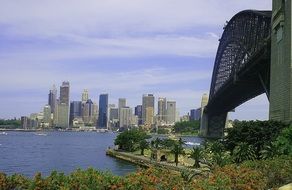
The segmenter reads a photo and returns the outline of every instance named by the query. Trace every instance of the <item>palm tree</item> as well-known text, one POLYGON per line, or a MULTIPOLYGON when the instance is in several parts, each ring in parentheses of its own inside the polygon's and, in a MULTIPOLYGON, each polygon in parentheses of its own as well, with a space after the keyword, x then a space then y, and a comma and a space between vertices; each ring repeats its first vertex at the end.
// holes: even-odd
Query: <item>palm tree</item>
POLYGON ((200 166, 200 161, 203 157, 203 149, 199 147, 193 147, 193 149, 190 155, 190 159, 191 158, 195 160, 194 166, 195 168, 199 168, 200 166))
POLYGON ((255 151, 253 147, 252 146, 247 144, 248 143, 241 143, 237 146, 236 146, 233 152, 233 156, 236 163, 240 163, 247 160, 254 160, 256 157, 255 151))
POLYGON ((141 151, 141 155, 144 155, 144 150, 148 148, 149 148, 149 144, 145 139, 139 142, 139 147, 141 151))
POLYGON ((175 157, 175 161, 177 167, 178 165, 179 160, 178 162, 179 155, 184 154, 184 149, 183 147, 180 143, 176 142, 173 146, 171 150, 171 151, 174 155, 175 157))

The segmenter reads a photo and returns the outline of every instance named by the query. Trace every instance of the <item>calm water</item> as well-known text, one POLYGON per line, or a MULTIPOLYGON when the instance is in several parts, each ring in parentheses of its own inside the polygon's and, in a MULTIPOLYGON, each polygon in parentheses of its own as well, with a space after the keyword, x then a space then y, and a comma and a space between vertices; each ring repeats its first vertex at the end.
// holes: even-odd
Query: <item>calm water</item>
MULTIPOLYGON (((65 173, 69 173, 78 168, 87 169, 85 168, 92 167, 104 171, 110 171, 117 175, 123 175, 135 171, 138 167, 130 163, 106 156, 105 152, 108 147, 113 145, 116 134, 110 133, 80 132, 46 132, 47 136, 40 136, 33 132, 7 132, 7 135, 0 134, 0 171, 10 174, 17 173, 21 173, 27 176, 33 176, 37 171, 41 172, 45 175, 49 175, 52 170, 56 170, 65 173)), ((185 138, 184 140, 195 142, 201 142, 201 139, 195 138, 185 138)))
POLYGON ((38 171, 42 172, 46 176, 53 170, 69 173, 78 168, 82 168, 85 169, 89 167, 93 167, 100 170, 109 171, 117 175, 123 175, 127 173, 135 171, 138 168, 133 164, 112 158, 105 155, 105 152, 108 147, 113 145, 116 134, 108 133, 103 133, 85 132, 81 133, 73 132, 46 132, 47 136, 40 136, 32 132, 7 132, 9 135, 0 135, 0 171, 10 174, 15 173, 21 173, 28 176, 33 176, 38 171))

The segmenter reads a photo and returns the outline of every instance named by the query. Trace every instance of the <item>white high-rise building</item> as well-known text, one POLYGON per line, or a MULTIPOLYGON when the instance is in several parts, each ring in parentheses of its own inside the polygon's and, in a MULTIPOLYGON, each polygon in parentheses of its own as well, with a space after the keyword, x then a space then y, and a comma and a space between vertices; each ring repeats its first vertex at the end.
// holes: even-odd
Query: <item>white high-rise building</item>
POLYGON ((124 107, 120 109, 120 127, 126 127, 126 128, 131 126, 132 122, 132 120, 133 112, 131 108, 127 107, 124 107))
POLYGON ((167 114, 166 111, 167 107, 167 103, 166 98, 159 98, 158 101, 158 109, 157 118, 157 122, 161 124, 166 123, 167 117, 166 119, 167 114))
POLYGON ((167 115, 166 113, 167 117, 167 124, 174 124, 176 121, 176 102, 174 101, 167 101, 167 109, 166 111, 167 115))

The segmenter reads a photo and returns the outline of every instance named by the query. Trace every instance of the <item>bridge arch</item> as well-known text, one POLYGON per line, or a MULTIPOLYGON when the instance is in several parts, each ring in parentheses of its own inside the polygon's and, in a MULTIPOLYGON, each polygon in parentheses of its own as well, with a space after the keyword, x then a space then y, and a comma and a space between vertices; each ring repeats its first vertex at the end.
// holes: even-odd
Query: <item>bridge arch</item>
POLYGON ((224 28, 224 31, 220 40, 215 60, 209 96, 209 102, 205 109, 201 125, 201 133, 206 136, 222 136, 225 125, 226 117, 228 112, 245 102, 265 92, 269 98, 270 53, 271 19, 272 11, 264 11, 246 10, 240 12, 233 17, 224 28))

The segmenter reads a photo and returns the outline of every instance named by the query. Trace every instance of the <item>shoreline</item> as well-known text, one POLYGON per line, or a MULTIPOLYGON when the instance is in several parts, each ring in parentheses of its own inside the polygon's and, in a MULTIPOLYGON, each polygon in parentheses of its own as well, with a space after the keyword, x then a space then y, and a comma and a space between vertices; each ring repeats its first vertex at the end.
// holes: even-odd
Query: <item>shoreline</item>
POLYGON ((107 149, 106 154, 108 156, 118 159, 122 160, 127 161, 134 164, 139 166, 148 168, 153 167, 158 167, 164 169, 170 170, 175 172, 192 171, 199 174, 200 173, 204 172, 201 170, 180 165, 176 166, 175 163, 160 162, 153 160, 151 160, 147 157, 139 155, 135 155, 131 153, 127 152, 119 151, 112 149, 107 149))

